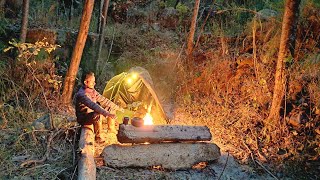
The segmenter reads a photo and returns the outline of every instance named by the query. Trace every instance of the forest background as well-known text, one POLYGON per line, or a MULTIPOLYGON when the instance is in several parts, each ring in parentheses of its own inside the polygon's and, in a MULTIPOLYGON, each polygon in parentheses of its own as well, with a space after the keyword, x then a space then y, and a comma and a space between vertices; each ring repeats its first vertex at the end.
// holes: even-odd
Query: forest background
MULTIPOLYGON (((285 2, 276 0, 260 1, 232 0, 200 1, 192 53, 188 54, 187 43, 195 2, 186 0, 176 1, 171 0, 163 1, 137 0, 127 1, 110 1, 108 8, 108 16, 105 28, 102 32, 100 15, 103 1, 95 1, 88 34, 77 77, 79 78, 84 70, 94 70, 97 76, 97 91, 102 92, 107 81, 115 75, 128 70, 135 66, 140 66, 148 70, 154 82, 155 89, 161 100, 172 124, 205 125, 209 127, 214 137, 214 142, 237 159, 239 163, 251 165, 259 174, 268 170, 278 178, 307 179, 318 179, 320 147, 319 143, 320 87, 319 77, 320 55, 320 3, 316 0, 301 0, 295 35, 290 38, 294 40, 296 46, 290 46, 291 54, 284 59, 285 68, 284 95, 281 105, 279 123, 270 125, 266 120, 270 113, 275 82, 276 66, 279 51, 283 13, 285 9, 285 2)), ((29 1, 28 24, 25 44, 20 42, 23 1, 7 0, 0 0, 0 129, 0 178, 51 178, 71 177, 74 169, 73 149, 75 133, 77 129, 74 123, 74 109, 61 101, 64 79, 70 64, 78 33, 84 2, 63 0, 29 1), (25 163, 29 159, 40 159, 37 165, 25 163), (49 119, 49 124, 37 123, 44 119, 49 119)), ((77 79, 73 94, 81 84, 77 79)))

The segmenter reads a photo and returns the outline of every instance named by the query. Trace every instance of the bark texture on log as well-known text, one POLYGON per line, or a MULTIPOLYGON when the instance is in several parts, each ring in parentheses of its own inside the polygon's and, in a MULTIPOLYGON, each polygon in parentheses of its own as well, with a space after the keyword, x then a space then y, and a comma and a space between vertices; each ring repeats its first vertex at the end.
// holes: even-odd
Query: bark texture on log
POLYGON ((190 168, 194 165, 200 162, 207 162, 215 160, 220 157, 220 150, 218 146, 214 144, 210 143, 164 143, 162 144, 153 144, 127 145, 116 145, 116 144, 105 147, 102 153, 106 165, 113 167, 144 167, 161 166, 166 169, 176 170, 179 169, 185 169, 190 168))
POLYGON ((131 125, 127 125, 121 124, 117 136, 119 143, 140 143, 147 142, 152 143, 169 141, 173 142, 190 141, 210 141, 212 138, 209 128, 205 126, 193 126, 171 125, 153 125, 149 126, 135 127, 131 125))
POLYGON ((81 134, 79 143, 79 147, 81 151, 81 154, 80 159, 78 163, 78 180, 95 180, 96 178, 96 167, 94 159, 94 146, 95 136, 93 132, 93 126, 91 125, 85 125, 81 130, 81 134))

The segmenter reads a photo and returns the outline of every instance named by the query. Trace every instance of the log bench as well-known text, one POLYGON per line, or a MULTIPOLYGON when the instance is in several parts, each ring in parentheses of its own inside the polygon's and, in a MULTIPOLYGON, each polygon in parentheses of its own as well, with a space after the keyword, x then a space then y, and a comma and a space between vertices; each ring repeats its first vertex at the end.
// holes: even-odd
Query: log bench
POLYGON ((81 129, 81 133, 79 143, 79 148, 81 152, 79 161, 78 162, 78 180, 95 180, 96 178, 96 166, 94 158, 94 154, 95 150, 94 147, 95 137, 93 129, 93 125, 84 125, 81 129))

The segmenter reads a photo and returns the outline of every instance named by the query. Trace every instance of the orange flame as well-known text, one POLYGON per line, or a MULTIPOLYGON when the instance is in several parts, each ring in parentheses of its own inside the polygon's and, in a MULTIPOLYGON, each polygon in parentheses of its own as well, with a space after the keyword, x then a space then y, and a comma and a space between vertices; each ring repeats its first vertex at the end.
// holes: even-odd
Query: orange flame
POLYGON ((150 113, 151 112, 152 102, 152 100, 150 104, 148 107, 147 112, 144 118, 143 117, 144 123, 144 125, 153 125, 153 118, 150 113))
POLYGON ((144 121, 144 125, 153 125, 153 119, 150 113, 147 113, 143 119, 144 121))

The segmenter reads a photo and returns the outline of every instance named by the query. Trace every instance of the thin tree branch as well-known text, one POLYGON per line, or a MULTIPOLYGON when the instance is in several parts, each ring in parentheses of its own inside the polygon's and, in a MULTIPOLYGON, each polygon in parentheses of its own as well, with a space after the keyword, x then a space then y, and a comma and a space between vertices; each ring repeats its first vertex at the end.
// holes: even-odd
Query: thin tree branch
POLYGON ((31 66, 28 64, 27 63, 27 67, 29 71, 40 86, 42 91, 42 93, 44 97, 45 102, 48 109, 49 113, 50 126, 52 126, 49 128, 55 128, 54 125, 52 118, 51 110, 48 103, 46 96, 44 92, 44 89, 42 85, 41 84, 41 83, 37 77, 35 76, 33 71, 31 71, 31 69, 33 70, 31 66))
POLYGON ((278 180, 279 180, 276 176, 265 167, 258 161, 256 159, 255 162, 259 165, 268 173, 274 178, 278 180))
POLYGON ((194 46, 195 49, 197 47, 201 36, 203 32, 204 27, 211 14, 213 10, 214 5, 214 1, 213 1, 209 11, 204 21, 201 26, 199 34, 196 42, 194 46))
POLYGON ((219 176, 218 180, 220 180, 224 172, 228 162, 229 156, 229 151, 227 157, 227 158, 222 171, 220 175, 219 176))
MULTIPOLYGON (((107 60, 106 61, 102 69, 101 68, 101 72, 103 72, 103 71, 106 67, 108 63, 112 50, 113 44, 114 43, 115 31, 114 26, 113 28, 113 35, 110 47, 108 54, 107 60)), ((100 73, 98 77, 98 83, 101 79, 101 75, 102 73, 100 73)))
POLYGON ((43 157, 39 160, 35 159, 31 160, 28 160, 24 162, 19 166, 21 167, 25 167, 27 165, 34 163, 34 164, 41 163, 45 162, 48 158, 49 157, 51 144, 53 140, 63 129, 59 129, 58 131, 54 133, 54 131, 51 132, 49 136, 47 145, 46 152, 43 157))
MULTIPOLYGON (((26 97, 28 101, 32 112, 34 111, 33 108, 30 97, 28 96, 26 92, 22 89, 23 88, 14 82, 15 81, 10 80, 8 76, 6 75, 4 75, 8 78, 3 78, 3 79, 8 81, 12 83, 11 84, 14 86, 18 86, 16 87, 21 90, 26 97)), ((15 88, 14 90, 16 91, 16 99, 18 100, 17 96, 17 92, 15 88)), ((0 74, 3 75, 5 74, 0 74)))

